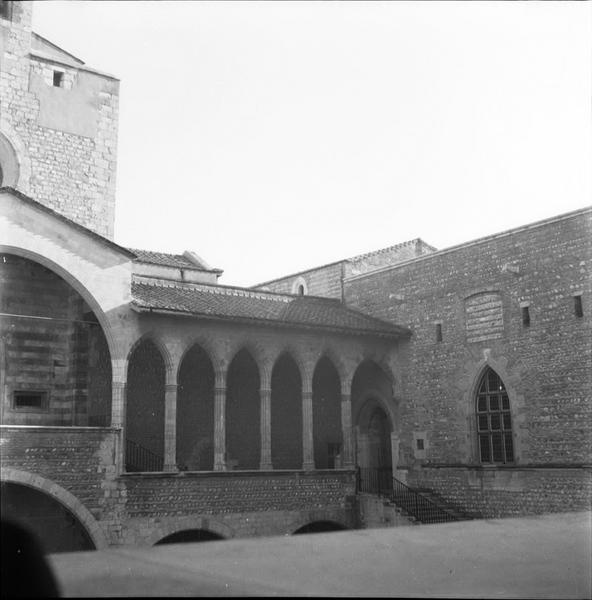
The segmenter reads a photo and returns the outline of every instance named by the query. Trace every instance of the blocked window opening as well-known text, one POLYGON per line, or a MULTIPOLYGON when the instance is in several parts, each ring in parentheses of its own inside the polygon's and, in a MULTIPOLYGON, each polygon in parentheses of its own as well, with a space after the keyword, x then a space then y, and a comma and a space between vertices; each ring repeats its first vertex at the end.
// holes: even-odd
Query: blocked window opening
POLYGON ((64 73, 59 71, 53 71, 53 86, 56 87, 63 87, 63 79, 64 73))
POLYGON ((521 309, 522 319, 522 324, 525 328, 530 326, 530 318, 529 307, 524 305, 521 309))
POLYGON ((13 406, 15 409, 28 410, 47 410, 47 391, 15 391, 13 394, 13 406))
POLYGON ((512 430, 512 422, 509 399, 504 383, 496 372, 492 368, 487 368, 482 377, 478 387, 476 402, 477 429, 479 444, 480 459, 482 463, 509 463, 514 462, 512 430))
POLYGON ((442 336, 442 325, 438 323, 437 325, 436 323, 436 341, 438 342, 442 342, 443 337, 442 336))
POLYGON ((577 295, 575 296, 574 297, 574 310, 575 316, 579 318, 583 317, 583 312, 582 297, 581 295, 577 295))

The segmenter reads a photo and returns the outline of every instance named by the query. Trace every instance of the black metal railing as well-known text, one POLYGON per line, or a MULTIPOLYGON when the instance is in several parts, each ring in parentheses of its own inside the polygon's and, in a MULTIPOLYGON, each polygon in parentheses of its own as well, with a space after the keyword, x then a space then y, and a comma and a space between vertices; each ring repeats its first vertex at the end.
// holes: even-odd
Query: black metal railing
POLYGON ((366 468, 362 467, 358 469, 358 488, 360 492, 374 494, 382 496, 390 497, 393 490, 393 485, 392 468, 388 467, 384 468, 366 468))
POLYGON ((410 515, 422 523, 440 523, 464 520, 463 517, 454 513, 448 509, 437 504, 424 495, 416 491, 397 479, 393 477, 393 486, 392 501, 410 515))
POLYGON ((464 520, 473 518, 436 503, 425 495, 416 491, 392 476, 392 470, 388 468, 362 468, 358 468, 358 488, 359 492, 375 494, 386 498, 421 523, 439 523, 464 520))
POLYGON ((126 453, 125 457, 126 471, 130 472, 147 471, 162 471, 164 466, 164 458, 132 440, 126 439, 126 453))

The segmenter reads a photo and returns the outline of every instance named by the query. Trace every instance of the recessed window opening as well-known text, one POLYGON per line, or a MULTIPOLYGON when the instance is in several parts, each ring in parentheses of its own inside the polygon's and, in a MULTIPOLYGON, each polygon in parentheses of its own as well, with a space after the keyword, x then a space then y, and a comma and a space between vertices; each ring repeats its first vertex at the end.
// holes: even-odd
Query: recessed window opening
POLYGON ((524 305, 521 309, 522 319, 522 324, 525 328, 530 326, 530 318, 529 307, 524 305))
POLYGON ((478 387, 476 402, 476 412, 480 459, 482 463, 509 463, 514 461, 511 414, 508 394, 503 382, 497 373, 489 367, 483 375, 478 387))
POLYGON ((47 392, 41 391, 14 391, 13 396, 13 405, 15 409, 35 410, 33 409, 45 410, 47 403, 47 392))
POLYGON ((53 86, 56 87, 63 87, 63 79, 64 73, 60 71, 55 71, 54 69, 53 74, 53 86))
POLYGON ((436 323, 436 341, 438 342, 442 342, 443 337, 442 336, 442 326, 439 322, 437 325, 436 323))
POLYGON ((12 20, 12 1, 6 0, 0 0, 0 18, 7 20, 12 20))
POLYGON ((424 440, 421 438, 417 438, 416 441, 417 450, 424 450, 424 440))
POLYGON ((574 310, 575 316, 579 318, 583 317, 583 312, 582 297, 581 295, 577 295, 575 296, 574 297, 574 310))
POLYGON ((304 287, 302 284, 300 284, 297 289, 297 292, 299 296, 303 296, 305 292, 304 287))

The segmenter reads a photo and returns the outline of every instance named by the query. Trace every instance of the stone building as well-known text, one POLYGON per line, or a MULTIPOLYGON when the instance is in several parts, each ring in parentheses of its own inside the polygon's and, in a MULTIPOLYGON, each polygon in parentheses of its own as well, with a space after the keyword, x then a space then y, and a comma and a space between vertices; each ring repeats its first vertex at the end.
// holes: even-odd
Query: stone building
POLYGON ((0 386, 3 510, 29 521, 51 550, 276 534, 410 522, 375 493, 393 490, 391 475, 439 506, 490 517, 581 509, 590 503, 591 209, 586 209, 440 251, 419 239, 247 288, 219 284, 220 272, 191 251, 178 255, 122 247, 112 240, 117 130, 118 80, 94 69, 31 31, 31 2, 2 2, 0 16, 0 168, 0 386))

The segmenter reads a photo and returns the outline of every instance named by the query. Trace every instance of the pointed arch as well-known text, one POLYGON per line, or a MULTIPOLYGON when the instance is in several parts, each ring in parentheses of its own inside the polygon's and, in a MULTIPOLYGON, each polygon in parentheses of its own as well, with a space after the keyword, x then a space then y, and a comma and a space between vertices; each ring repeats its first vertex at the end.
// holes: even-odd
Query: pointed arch
POLYGON ((260 372, 256 361, 247 347, 243 347, 233 357, 228 367, 226 381, 226 437, 227 467, 237 469, 258 469, 261 452, 260 431, 260 372))
POLYGON ((179 364, 177 396, 176 429, 176 459, 179 470, 202 471, 209 471, 214 469, 214 395, 216 372, 216 365, 208 349, 198 342, 194 342, 184 353, 179 364))
POLYGON ((483 369, 478 382, 475 397, 474 395, 478 449, 478 456, 481 463, 505 464, 514 462, 514 448, 512 418, 509 394, 501 377, 492 367, 488 366, 483 369))
POLYGON ((128 355, 127 364, 126 419, 125 436, 126 434, 125 463, 127 471, 162 471, 164 463, 164 430, 165 388, 167 377, 167 363, 162 351, 163 345, 150 335, 145 335, 134 344, 128 355))
POLYGON ((338 371, 331 359, 324 354, 317 362, 313 372, 312 383, 313 440, 314 458, 316 469, 327 469, 340 468, 342 464, 341 459, 343 447, 343 441, 341 415, 341 382, 338 371))
POLYGON ((271 446, 272 462, 275 469, 301 469, 303 456, 302 397, 302 388, 303 380, 301 370, 291 353, 285 351, 277 357, 272 370, 271 381, 271 446))

